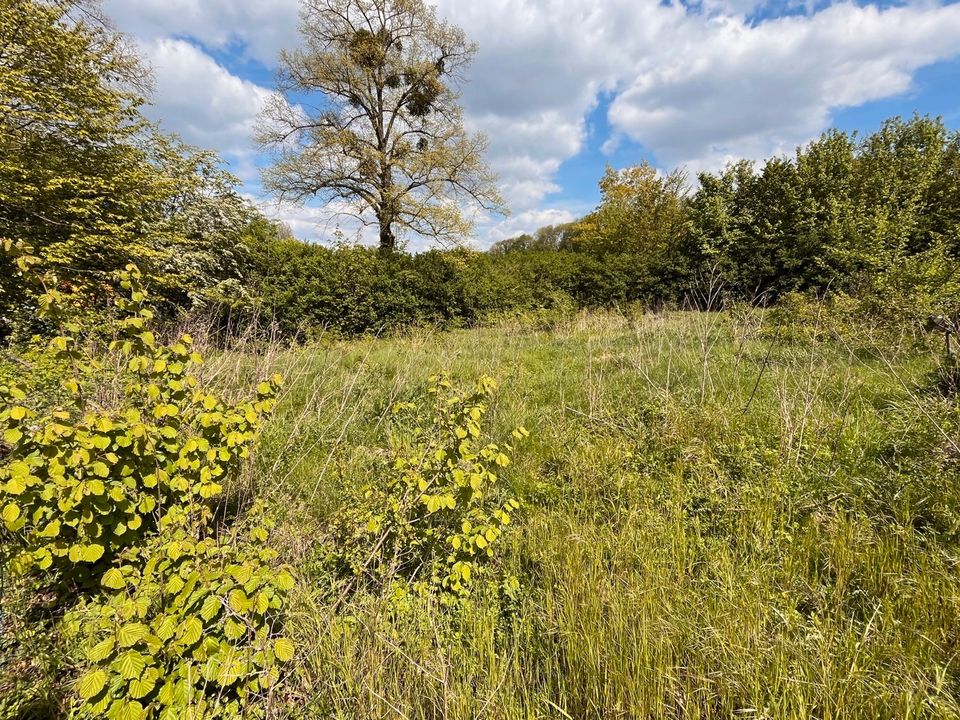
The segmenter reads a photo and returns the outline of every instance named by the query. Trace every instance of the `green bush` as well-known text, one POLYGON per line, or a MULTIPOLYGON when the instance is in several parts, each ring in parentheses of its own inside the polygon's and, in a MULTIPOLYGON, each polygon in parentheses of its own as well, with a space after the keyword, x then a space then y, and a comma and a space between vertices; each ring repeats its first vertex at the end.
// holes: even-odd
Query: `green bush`
POLYGON ((100 407, 89 397, 91 370, 99 363, 82 350, 79 325, 65 323, 66 334, 51 341, 57 356, 76 365, 79 372, 65 381, 71 403, 40 415, 24 405, 27 393, 15 386, 0 386, 0 432, 11 449, 0 469, 0 511, 8 537, 4 551, 16 571, 53 569, 86 586, 124 549, 141 542, 168 508, 214 497, 221 492, 224 483, 237 474, 264 419, 275 405, 276 381, 261 384, 257 400, 229 407, 213 394, 202 391, 191 369, 203 361, 191 348, 191 337, 185 336, 171 346, 160 345, 147 325, 153 314, 146 306, 147 297, 133 272, 123 283, 132 299, 117 302, 125 316, 120 320, 119 337, 112 345, 119 368, 120 396, 112 407, 100 407))
MULTIPOLYGON (((257 714, 268 691, 280 680, 276 663, 291 660, 294 644, 281 636, 284 597, 294 585, 290 572, 273 566, 275 555, 267 546, 267 520, 235 538, 216 518, 211 503, 240 471, 263 423, 274 407, 280 376, 258 385, 256 399, 231 405, 203 389, 193 371, 202 361, 187 335, 169 346, 158 342, 150 326, 153 317, 137 269, 131 266, 121 279, 130 299, 117 301, 120 316, 107 361, 118 370, 101 379, 108 363, 87 351, 81 326, 69 319, 67 298, 54 291, 41 298, 45 315, 61 322, 65 333, 51 341, 52 352, 71 369, 64 383, 70 401, 61 407, 39 411, 30 408, 26 391, 14 385, 0 385, 0 428, 5 449, 0 458, 0 511, 3 539, 0 571, 39 594, 52 586, 58 590, 47 603, 54 619, 68 609, 61 627, 38 627, 36 636, 55 640, 60 634, 84 646, 81 663, 92 667, 75 686, 78 716, 130 720, 190 717, 230 717, 257 714), (69 609, 71 597, 80 599, 77 608, 69 609)), ((20 713, 31 700, 28 691, 12 708, 20 713)))
POLYGON ((223 537, 196 538, 196 527, 185 514, 173 511, 162 520, 161 533, 145 546, 132 548, 102 578, 103 594, 75 609, 65 621, 70 636, 80 639, 89 669, 76 683, 78 717, 84 718, 226 718, 259 716, 260 705, 280 679, 278 663, 289 662, 295 653, 292 641, 280 635, 285 595, 295 586, 291 573, 271 567, 276 554, 267 547, 268 529, 258 524, 243 535, 230 533, 223 537))
POLYGON ((378 335, 422 324, 444 328, 471 326, 500 317, 555 309, 558 297, 570 300, 573 309, 623 306, 637 300, 651 305, 677 301, 683 288, 676 279, 652 277, 632 254, 611 254, 600 258, 586 253, 534 250, 497 255, 466 250, 432 251, 415 255, 400 253, 385 254, 369 248, 353 247, 328 248, 282 239, 263 237, 251 239, 253 295, 259 298, 259 307, 244 309, 239 324, 244 325, 245 313, 254 311, 274 322, 282 336, 300 341, 325 333, 341 336, 378 335))
MULTIPOLYGON (((520 502, 497 495, 498 472, 510 464, 509 447, 482 442, 482 422, 496 385, 492 379, 483 376, 470 393, 458 394, 444 378, 434 378, 429 389, 430 408, 421 403, 402 403, 395 406, 390 458, 376 474, 380 480, 361 489, 332 520, 327 562, 339 576, 349 578, 347 588, 394 586, 395 592, 438 593, 447 602, 469 595, 478 578, 482 576, 498 542, 520 502)), ((516 438, 526 437, 527 431, 520 427, 513 432, 516 438)))

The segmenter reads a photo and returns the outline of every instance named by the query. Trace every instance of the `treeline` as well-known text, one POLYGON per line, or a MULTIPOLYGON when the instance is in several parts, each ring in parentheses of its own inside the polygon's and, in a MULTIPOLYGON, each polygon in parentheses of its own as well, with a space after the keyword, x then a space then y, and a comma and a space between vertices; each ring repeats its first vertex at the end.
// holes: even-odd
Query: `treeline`
POLYGON ((348 335, 382 332, 417 324, 468 326, 505 313, 639 304, 649 308, 730 301, 775 302, 786 293, 845 294, 857 298, 867 310, 914 322, 933 312, 954 313, 960 297, 960 136, 934 117, 893 118, 865 137, 832 130, 789 157, 776 157, 759 164, 742 161, 692 179, 679 170, 663 175, 648 164, 604 173, 599 208, 577 221, 497 243, 489 251, 437 250, 416 255, 352 247, 329 248, 297 242, 244 201, 217 154, 189 147, 148 122, 141 113, 150 77, 126 41, 83 0, 5 0, 0 24, 0 244, 11 248, 0 256, 0 339, 39 332, 37 299, 45 289, 23 281, 14 255, 29 253, 59 290, 69 291, 93 315, 110 306, 118 291, 117 273, 130 263, 139 266, 167 318, 205 312, 231 328, 258 318, 273 321, 285 337, 302 338, 326 332, 348 335))
POLYGON ((460 249, 431 251, 414 255, 357 246, 331 248, 304 243, 283 235, 276 226, 262 220, 254 223, 248 236, 250 293, 253 302, 230 304, 224 308, 239 327, 248 326, 252 315, 276 324, 283 336, 300 339, 321 333, 348 335, 387 332, 412 325, 428 325, 448 328, 473 325, 505 315, 543 309, 565 311, 583 307, 618 306, 648 297, 649 280, 633 255, 626 252, 601 258, 590 253, 530 250, 508 254, 460 249))
POLYGON ((793 157, 775 157, 758 165, 745 160, 727 166, 722 172, 698 174, 695 193, 686 192, 688 182, 681 170, 662 176, 646 164, 618 172, 610 169, 601 182, 603 201, 597 210, 578 222, 499 243, 493 251, 509 253, 534 249, 581 252, 603 257, 628 253, 634 256, 651 282, 645 289, 647 297, 668 301, 695 290, 705 275, 719 279, 728 295, 742 299, 771 298, 796 290, 861 292, 874 288, 883 274, 919 281, 924 271, 936 273, 956 260, 960 246, 960 134, 949 130, 940 119, 917 116, 909 120, 888 119, 877 132, 864 137, 833 130, 798 150, 793 157))
POLYGON ((424 323, 447 325, 471 324, 505 313, 556 307, 607 307, 638 303, 646 307, 715 305, 732 301, 772 303, 791 292, 854 297, 866 311, 899 322, 920 322, 933 313, 955 313, 960 295, 960 137, 939 119, 917 116, 908 120, 892 118, 867 137, 832 130, 788 157, 776 157, 759 164, 740 160, 718 173, 699 173, 695 192, 682 170, 663 175, 647 164, 618 171, 609 168, 600 183, 602 202, 595 211, 575 222, 498 242, 486 253, 462 250, 385 254, 361 248, 328 249, 282 238, 266 223, 250 234, 252 295, 287 334, 300 335, 312 329, 354 334, 424 323))

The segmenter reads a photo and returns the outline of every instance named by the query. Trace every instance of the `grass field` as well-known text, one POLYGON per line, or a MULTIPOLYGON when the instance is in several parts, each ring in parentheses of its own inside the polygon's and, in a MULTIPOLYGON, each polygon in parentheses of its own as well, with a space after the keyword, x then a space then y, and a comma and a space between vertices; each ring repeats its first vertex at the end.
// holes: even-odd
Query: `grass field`
POLYGON ((909 352, 884 355, 831 338, 825 330, 791 343, 724 314, 675 313, 627 319, 618 315, 586 314, 541 328, 520 322, 482 329, 315 345, 241 360, 228 355, 212 365, 222 384, 238 388, 270 369, 288 378, 280 409, 264 436, 249 483, 276 508, 284 557, 299 570, 292 630, 298 641, 298 660, 285 697, 275 700, 278 718, 301 706, 305 717, 368 718, 876 718, 955 717, 960 713, 960 576, 957 555, 960 520, 956 404, 931 389, 937 353, 909 352), (347 489, 370 482, 373 463, 386 452, 385 420, 393 403, 415 397, 439 371, 466 385, 485 372, 500 382, 489 434, 501 441, 519 424, 532 434, 516 446, 502 488, 524 502, 498 556, 499 571, 517 576, 522 588, 514 603, 483 593, 454 611, 423 600, 400 614, 389 597, 361 592, 333 610, 327 580, 314 559, 326 540, 325 521, 343 504, 347 489))

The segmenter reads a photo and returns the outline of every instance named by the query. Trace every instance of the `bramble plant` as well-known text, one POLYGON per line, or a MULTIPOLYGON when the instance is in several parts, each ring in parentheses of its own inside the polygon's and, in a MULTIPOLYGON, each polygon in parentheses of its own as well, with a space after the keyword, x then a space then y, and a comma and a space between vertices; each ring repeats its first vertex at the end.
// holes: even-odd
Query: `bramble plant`
MULTIPOLYGON (((445 378, 433 377, 428 393, 431 399, 430 417, 423 403, 398 403, 393 410, 395 425, 391 438, 392 457, 381 475, 385 481, 369 485, 333 519, 333 545, 329 555, 335 566, 353 578, 349 586, 398 584, 398 593, 407 584, 415 593, 439 592, 446 602, 468 595, 477 577, 483 574, 485 562, 494 556, 494 549, 519 502, 514 498, 503 499, 495 492, 499 469, 509 466, 510 445, 482 444, 482 422, 497 384, 487 376, 481 377, 472 392, 459 395, 445 378)), ((512 433, 517 440, 529 435, 522 426, 512 433)))

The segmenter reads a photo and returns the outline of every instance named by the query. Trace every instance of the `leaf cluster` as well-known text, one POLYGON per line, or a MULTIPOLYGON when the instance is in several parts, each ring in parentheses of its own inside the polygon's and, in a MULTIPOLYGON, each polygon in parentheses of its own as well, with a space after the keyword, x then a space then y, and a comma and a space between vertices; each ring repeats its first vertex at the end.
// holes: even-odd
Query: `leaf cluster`
POLYGON ((194 371, 204 361, 186 334, 168 345, 157 340, 147 293, 137 269, 130 266, 119 281, 128 296, 116 302, 119 316, 107 360, 116 369, 119 391, 105 400, 93 381, 108 363, 88 350, 82 325, 71 317, 69 295, 53 289, 41 297, 41 307, 64 331, 50 342, 50 352, 72 369, 64 383, 68 401, 61 406, 39 411, 21 386, 0 385, 0 422, 4 451, 0 458, 0 509, 3 570, 42 588, 57 587, 63 605, 69 590, 79 595, 80 604, 67 612, 61 630, 84 649, 79 662, 90 669, 75 685, 78 716, 131 720, 144 718, 227 717, 257 713, 266 694, 280 679, 277 663, 292 659, 293 642, 281 636, 284 599, 295 583, 289 571, 275 566, 276 553, 268 547, 270 523, 256 507, 249 515, 260 520, 234 534, 217 522, 211 504, 240 471, 261 428, 275 406, 280 376, 259 384, 256 399, 230 404, 203 388, 194 371))
MULTIPOLYGON (((444 377, 433 377, 425 401, 398 404, 393 408, 392 457, 376 475, 382 479, 363 488, 332 520, 328 563, 351 581, 349 587, 397 585, 420 594, 434 593, 449 602, 468 595, 479 577, 484 575, 513 513, 520 507, 519 501, 496 492, 500 471, 510 465, 510 446, 483 442, 482 423, 497 384, 484 375, 470 392, 458 393, 444 377)), ((513 431, 517 439, 528 436, 524 428, 513 431)))
POLYGON ((227 718, 256 715, 259 703, 281 679, 279 664, 291 661, 294 653, 293 641, 279 634, 285 595, 295 586, 291 573, 273 568, 276 553, 267 546, 269 524, 258 524, 238 536, 196 538, 192 524, 181 512, 165 515, 161 533, 144 546, 129 549, 118 564, 100 578, 104 594, 72 611, 65 622, 69 633, 83 640, 84 657, 93 666, 76 682, 80 718, 227 718))

